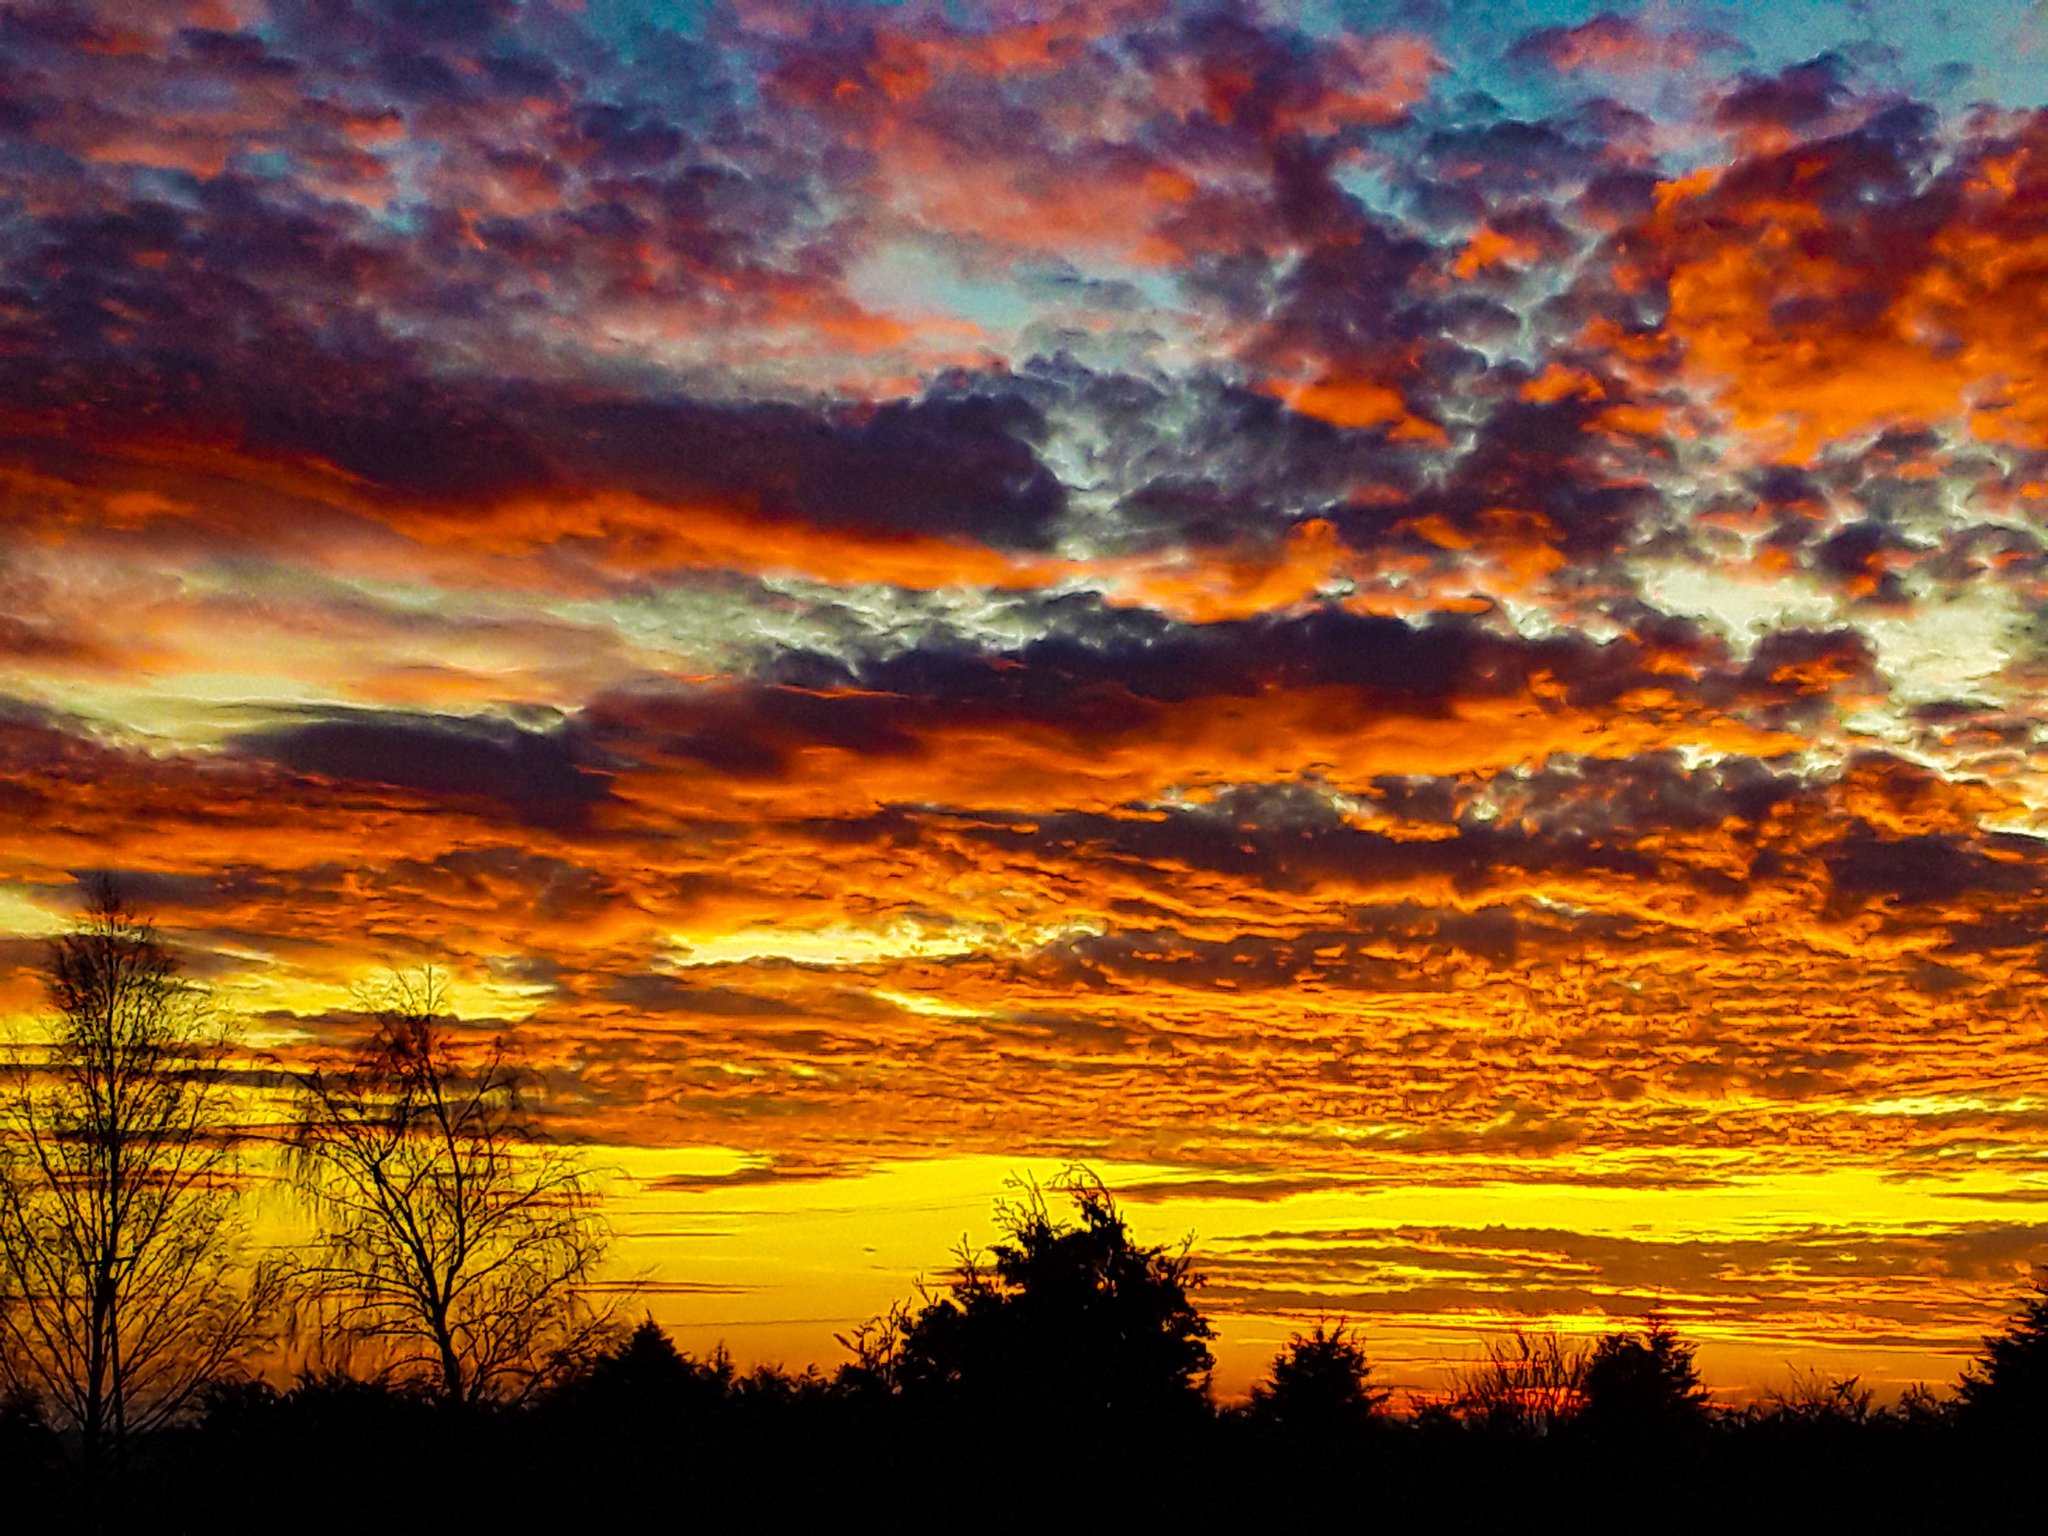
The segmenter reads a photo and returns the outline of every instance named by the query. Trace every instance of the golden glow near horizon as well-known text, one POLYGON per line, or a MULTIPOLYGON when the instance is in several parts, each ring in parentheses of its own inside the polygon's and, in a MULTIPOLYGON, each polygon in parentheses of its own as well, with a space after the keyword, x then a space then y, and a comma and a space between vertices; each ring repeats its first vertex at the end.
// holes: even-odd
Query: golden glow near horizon
POLYGON ((2048 144, 2037 6, 1992 0, 1951 26, 1900 0, 1857 13, 1891 49, 1880 67, 1826 8, 1644 6, 1564 24, 1531 0, 1372 27, 1270 7, 1112 3, 469 7, 443 25, 394 15, 379 47, 262 0, 195 11, 90 0, 57 29, 0 18, 13 107, 0 122, 0 669, 0 1017, 36 1014, 39 957, 91 871, 115 872, 261 1051, 290 1067, 345 1046, 387 967, 439 966, 467 1030, 504 1036, 543 1076, 548 1124, 610 1170, 621 1276, 693 1347, 830 1365, 839 1333, 987 1238, 1005 1177, 1087 1162, 1127 1199, 1141 1238, 1195 1236, 1231 1392, 1295 1325, 1352 1317, 1397 1383, 1426 1390, 1481 1332, 1526 1319, 1591 1332, 1663 1307, 1699 1338, 1721 1389, 1763 1391, 1796 1362, 1885 1384, 1948 1379, 2048 1253, 2048 629, 2048 144))
MULTIPOLYGON (((1892 1246, 1917 1256, 1932 1253, 1956 1223, 2006 1223, 2019 1190, 1996 1176, 1930 1179, 1903 1186, 1867 1170, 1731 1180, 1679 1202, 1667 1191, 1581 1186, 1571 1165, 1534 1170, 1531 1181, 1261 1190, 1256 1180, 1218 1181, 1169 1167, 1100 1162, 1095 1171, 1129 1191, 1125 1209, 1146 1241, 1193 1240, 1207 1282, 1199 1298, 1219 1322, 1219 1391, 1241 1395, 1288 1333, 1330 1316, 1367 1317, 1387 1384, 1426 1394, 1475 1353, 1482 1335, 1520 1326, 1593 1334, 1658 1310, 1699 1340, 1725 1389, 1782 1387, 1793 1368, 1854 1366, 1881 1392, 1947 1377, 1954 1354, 1977 1343, 1976 1308, 2005 1300, 1998 1278, 1988 1274, 1949 1297, 1936 1325, 1899 1329, 1893 1288, 1855 1273, 1861 1256, 1892 1246), (1448 1312, 1431 1301, 1455 1287, 1467 1305, 1448 1312)), ((682 1283, 653 1282, 635 1299, 687 1344, 789 1363, 838 1358, 835 1337, 911 1294, 911 1280, 942 1282, 961 1241, 978 1248, 999 1239, 990 1192, 1014 1199, 1023 1180, 1051 1183, 1061 1164, 983 1157, 884 1162, 842 1178, 780 1178, 734 1149, 689 1148, 667 1153, 642 1148, 620 1160, 621 1261, 682 1283)), ((2047 1178, 2026 1199, 2037 1219, 2048 1206, 2047 1178)))

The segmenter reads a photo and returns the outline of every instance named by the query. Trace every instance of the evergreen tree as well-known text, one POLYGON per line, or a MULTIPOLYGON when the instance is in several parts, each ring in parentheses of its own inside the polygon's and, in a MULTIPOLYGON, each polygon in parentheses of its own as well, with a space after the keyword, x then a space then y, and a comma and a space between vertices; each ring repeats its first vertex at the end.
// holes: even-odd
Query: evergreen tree
POLYGON ((2003 1331, 1984 1340, 1982 1352, 1965 1371, 1959 1387, 1959 1410, 1966 1423, 2036 1428, 2048 1425, 2048 1269, 2036 1275, 2034 1289, 2003 1331))
POLYGON ((1319 1321, 1308 1334, 1294 1334, 1275 1356, 1267 1380, 1253 1386, 1248 1411, 1254 1421, 1291 1431, 1326 1432, 1361 1426, 1377 1411, 1388 1395, 1369 1386, 1372 1369, 1360 1340, 1341 1323, 1327 1326, 1319 1321))
POLYGON ((1580 1386, 1581 1398, 1575 1426, 1584 1432, 1619 1438, 1667 1436, 1695 1429, 1705 1423, 1709 1400, 1694 1363, 1696 1346, 1680 1338, 1666 1320, 1652 1316, 1641 1336, 1618 1332, 1601 1337, 1588 1360, 1580 1386))
POLYGON ((1077 1173, 1058 1187, 1073 1204, 1075 1220, 1057 1220, 1037 1187, 1000 1212, 1006 1235, 987 1260, 965 1254, 946 1292, 891 1318, 891 1371, 896 1388, 910 1401, 941 1401, 981 1413, 1046 1423, 1116 1418, 1128 1421, 1171 1419, 1205 1408, 1213 1359, 1207 1344, 1213 1331, 1187 1294, 1198 1281, 1187 1249, 1137 1244, 1108 1191, 1092 1176, 1077 1173))

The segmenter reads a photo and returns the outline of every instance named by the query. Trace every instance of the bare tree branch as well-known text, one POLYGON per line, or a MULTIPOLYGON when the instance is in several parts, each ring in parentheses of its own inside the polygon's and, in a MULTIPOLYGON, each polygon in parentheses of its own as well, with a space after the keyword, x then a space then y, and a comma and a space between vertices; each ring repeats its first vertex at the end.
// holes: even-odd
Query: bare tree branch
POLYGON ((596 1214, 581 1159, 541 1138, 522 1098, 523 1077, 497 1042, 468 1060, 451 1042, 443 980, 432 970, 392 976, 370 1003, 376 1026, 357 1058, 344 1069, 303 1075, 288 1157, 295 1182, 320 1219, 319 1255, 303 1271, 306 1298, 318 1325, 387 1354, 389 1378, 425 1380, 453 1401, 518 1400, 585 1355, 610 1328, 611 1309, 590 1304, 590 1286, 609 1246, 609 1230, 596 1214))
POLYGON ((79 1432, 89 1471, 111 1450, 118 1461, 127 1437, 173 1419, 258 1344, 279 1296, 276 1266, 243 1266, 234 1180, 236 1150, 223 1073, 233 1037, 201 992, 182 979, 174 956, 108 881, 99 883, 77 926, 52 944, 45 980, 53 1008, 44 1040, 10 1042, 0 1077, 0 1383, 35 1395, 79 1432))

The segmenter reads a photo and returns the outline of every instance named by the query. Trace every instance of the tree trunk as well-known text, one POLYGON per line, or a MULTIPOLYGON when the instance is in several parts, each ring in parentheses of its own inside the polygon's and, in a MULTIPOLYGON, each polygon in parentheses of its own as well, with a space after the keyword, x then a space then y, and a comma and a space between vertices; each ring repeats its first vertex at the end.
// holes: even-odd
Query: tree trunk
POLYGON ((463 1367, 445 1318, 436 1317, 432 1325, 439 1352, 444 1394, 450 1402, 464 1401, 465 1379, 463 1367))

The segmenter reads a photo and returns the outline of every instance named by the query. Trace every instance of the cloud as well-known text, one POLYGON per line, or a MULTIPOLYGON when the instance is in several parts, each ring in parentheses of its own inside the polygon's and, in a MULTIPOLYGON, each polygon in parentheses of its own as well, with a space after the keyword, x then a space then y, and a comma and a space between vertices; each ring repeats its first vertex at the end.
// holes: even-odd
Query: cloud
POLYGON ((2012 285, 1997 252, 2024 263, 2036 215, 2027 177, 2040 124, 2026 117, 1942 144, 1931 112, 1916 103, 1871 101, 1847 94, 1832 66, 1816 64, 1743 87, 1724 104, 1724 117, 1753 138, 1734 163, 1670 182, 1653 217, 1618 242, 1633 268, 1657 282, 1669 301, 1664 333, 1682 349, 1683 365, 1722 403, 1735 427, 1805 461, 1829 440, 1955 422, 1992 441, 2040 447, 2039 427, 2025 402, 2023 382, 2039 373, 2026 284, 2012 285))
POLYGON ((567 731, 531 731, 499 721, 418 720, 398 717, 344 716, 254 732, 237 739, 232 749, 246 757, 326 779, 390 786, 458 800, 473 797, 493 801, 536 825, 581 823, 606 793, 603 771, 580 759, 575 740, 567 731))
POLYGON ((1208 1260, 1209 1286, 1232 1309, 1306 1311, 1319 1307, 1386 1321, 1462 1311, 1533 1316, 1583 1314, 1633 1320, 1651 1308, 1745 1337, 1869 1346, 1872 1339, 1967 1349, 1976 1343, 1975 1305, 2023 1283, 2048 1238, 2039 1225, 1962 1224, 1908 1229, 1798 1229, 1730 1239, 1646 1238, 1539 1228, 1399 1227, 1376 1231, 1263 1232, 1208 1260), (1813 1310, 1840 1307, 1847 1289, 1855 1322, 1815 1335, 1804 1320, 1813 1310))
POLYGON ((1712 55, 1740 52, 1740 44, 1726 33, 1706 29, 1655 28, 1634 17, 1606 11, 1577 26, 1540 28, 1520 38, 1508 52, 1511 59, 1541 64, 1562 72, 1586 70, 1619 75, 1689 71, 1697 68, 1712 55))

